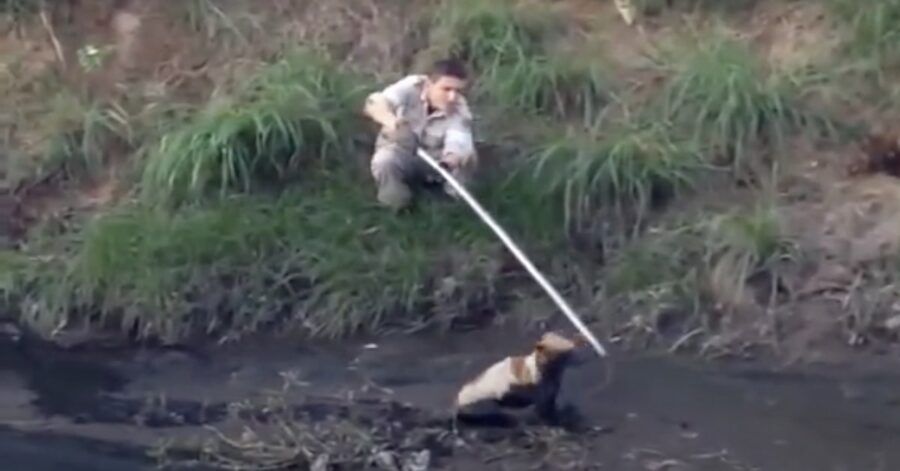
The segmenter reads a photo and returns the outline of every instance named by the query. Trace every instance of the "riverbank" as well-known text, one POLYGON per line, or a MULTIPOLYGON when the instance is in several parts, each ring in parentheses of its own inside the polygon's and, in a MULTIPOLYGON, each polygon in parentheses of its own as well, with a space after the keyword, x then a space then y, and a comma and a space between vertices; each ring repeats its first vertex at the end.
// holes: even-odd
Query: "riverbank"
POLYGON ((2 309, 25 330, 66 345, 103 340, 191 345, 204 339, 229 341, 259 332, 299 331, 311 338, 339 338, 361 333, 491 325, 498 313, 537 323, 554 309, 513 259, 466 207, 428 197, 406 217, 389 217, 376 205, 367 163, 375 130, 358 113, 361 97, 443 54, 461 54, 474 72, 470 99, 479 116, 477 142, 486 166, 472 191, 603 337, 640 348, 664 346, 709 357, 769 352, 800 360, 842 347, 888 349, 900 336, 895 271, 900 210, 891 170, 872 165, 887 154, 864 144, 868 134, 889 139, 893 109, 881 99, 892 95, 885 47, 858 28, 894 11, 886 5, 865 13, 831 3, 755 1, 723 9, 692 1, 644 12, 639 29, 626 26, 612 6, 520 1, 426 3, 410 9, 391 1, 308 7, 289 4, 268 8, 252 2, 127 3, 92 0, 83 4, 7 12, 3 39, 9 158, 4 164, 7 249, 0 253, 2 309))

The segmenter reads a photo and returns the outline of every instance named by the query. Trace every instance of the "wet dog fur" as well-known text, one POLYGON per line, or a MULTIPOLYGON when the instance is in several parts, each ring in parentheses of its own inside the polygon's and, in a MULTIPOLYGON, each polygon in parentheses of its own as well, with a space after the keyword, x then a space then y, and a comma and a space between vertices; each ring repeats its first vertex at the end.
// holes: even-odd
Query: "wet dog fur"
POLYGON ((582 364, 589 354, 586 340, 580 335, 568 338, 553 332, 547 332, 536 342, 532 351, 526 355, 509 356, 493 364, 476 377, 463 385, 456 398, 454 405, 454 422, 469 425, 495 427, 512 427, 521 423, 511 412, 533 408, 539 421, 553 426, 575 427, 578 415, 573 406, 560 408, 557 401, 566 368, 582 364))

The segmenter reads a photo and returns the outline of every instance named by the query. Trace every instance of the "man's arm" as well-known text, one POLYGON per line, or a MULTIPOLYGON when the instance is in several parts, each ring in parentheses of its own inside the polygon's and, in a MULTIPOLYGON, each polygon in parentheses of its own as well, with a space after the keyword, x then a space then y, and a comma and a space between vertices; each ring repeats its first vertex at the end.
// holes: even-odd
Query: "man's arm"
POLYGON ((365 101, 364 112, 371 119, 389 130, 395 129, 400 118, 397 111, 400 106, 408 100, 409 96, 416 88, 421 79, 417 76, 408 76, 390 85, 383 90, 370 94, 365 101))

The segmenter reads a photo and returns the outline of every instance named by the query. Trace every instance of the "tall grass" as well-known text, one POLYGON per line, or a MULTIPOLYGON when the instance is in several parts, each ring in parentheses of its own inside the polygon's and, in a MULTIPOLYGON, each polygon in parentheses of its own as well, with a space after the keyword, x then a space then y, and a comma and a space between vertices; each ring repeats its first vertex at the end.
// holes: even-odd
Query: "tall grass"
POLYGON ((134 144, 134 131, 128 112, 117 103, 87 103, 70 96, 60 97, 67 104, 62 104, 49 116, 51 128, 55 134, 49 142, 50 146, 46 153, 51 165, 60 168, 66 176, 93 175, 100 171, 105 162, 104 158, 116 143, 126 146, 134 144))
MULTIPOLYGON (((174 213, 147 205, 127 205, 99 218, 69 242, 67 251, 53 257, 32 260, 9 285, 22 306, 34 306, 23 310, 28 322, 49 329, 69 319, 89 321, 146 337, 178 340, 199 332, 218 334, 251 331, 278 325, 300 328, 313 336, 334 337, 392 326, 413 326, 446 322, 497 301, 495 291, 502 287, 498 240, 465 207, 424 200, 415 217, 391 218, 375 202, 371 187, 362 186, 349 174, 318 172, 308 185, 276 195, 237 195, 200 204, 186 205, 174 213), (435 311, 444 315, 429 318, 435 311)), ((541 213, 539 204, 525 212, 509 186, 488 189, 484 204, 527 246, 537 240, 537 249, 558 240, 554 226, 533 218, 541 213)))
POLYGON ((900 0, 829 0, 829 4, 838 19, 846 23, 849 28, 850 36, 846 44, 848 53, 855 59, 869 62, 867 69, 872 71, 880 78, 884 78, 883 74, 886 70, 894 68, 900 64, 900 7, 900 0))
POLYGON ((707 238, 705 264, 709 269, 709 281, 720 303, 725 306, 737 306, 743 302, 746 284, 753 278, 761 274, 767 275, 771 284, 769 291, 770 297, 775 294, 779 280, 778 262, 798 256, 794 242, 785 234, 775 207, 770 204, 760 203, 749 211, 743 212, 735 211, 713 218, 706 227, 707 238))
POLYGON ((158 146, 150 153, 143 179, 146 194, 154 198, 181 200, 201 195, 215 189, 222 195, 231 190, 248 191, 260 183, 277 184, 297 176, 305 163, 347 157, 360 122, 358 112, 365 89, 327 60, 306 50, 296 50, 263 71, 229 97, 214 101, 191 116, 178 128, 163 136, 158 146))
POLYGON ((519 61, 542 52, 549 35, 560 30, 563 25, 559 17, 550 14, 544 9, 524 9, 520 3, 513 0, 503 0, 488 2, 480 0, 451 0, 443 2, 434 15, 432 41, 451 55, 467 60, 474 67, 481 70, 519 61))
POLYGON ((607 130, 569 131, 538 145, 528 157, 522 171, 529 171, 536 185, 549 195, 562 195, 567 224, 577 224, 595 217, 597 209, 606 206, 622 211, 635 211, 639 217, 658 199, 668 197, 693 185, 695 174, 702 167, 699 153, 690 145, 673 139, 671 129, 663 123, 642 123, 624 121, 607 130))
POLYGON ((476 100, 492 106, 500 106, 511 112, 524 112, 533 116, 546 115, 556 118, 573 118, 585 123, 592 122, 600 108, 609 101, 608 92, 610 81, 596 57, 590 64, 570 54, 555 50, 554 45, 563 35, 566 27, 563 17, 544 6, 530 5, 508 0, 489 2, 477 0, 445 1, 434 19, 432 45, 441 53, 462 58, 470 64, 477 76, 474 94, 476 100))
POLYGON ((12 134, 11 145, 17 145, 19 152, 5 161, 8 184, 14 187, 29 181, 41 181, 48 178, 75 179, 94 176, 102 169, 111 153, 128 148, 135 143, 135 130, 129 113, 116 102, 95 102, 64 90, 53 95, 37 106, 31 103, 13 111, 10 119, 14 122, 29 122, 29 126, 18 129, 12 134))
POLYGON ((676 349, 701 339, 710 346, 724 339, 720 336, 734 314, 758 316, 743 317, 741 321, 768 322, 766 307, 775 307, 779 289, 785 285, 786 262, 800 255, 794 242, 786 233, 775 208, 769 201, 762 201, 753 206, 711 216, 700 214, 700 219, 658 228, 614 252, 604 271, 603 292, 607 297, 603 307, 614 316, 614 310, 628 312, 626 327, 643 335, 657 336, 667 332, 676 334, 672 348, 676 349))
POLYGON ((787 136, 818 121, 800 103, 800 78, 786 73, 776 73, 768 70, 760 63, 747 46, 737 40, 716 32, 706 32, 704 36, 694 41, 687 47, 664 48, 661 55, 664 71, 669 76, 658 101, 662 114, 668 119, 679 124, 683 131, 707 156, 718 157, 731 165, 737 174, 754 169, 754 162, 751 155, 769 148, 780 148, 787 136))

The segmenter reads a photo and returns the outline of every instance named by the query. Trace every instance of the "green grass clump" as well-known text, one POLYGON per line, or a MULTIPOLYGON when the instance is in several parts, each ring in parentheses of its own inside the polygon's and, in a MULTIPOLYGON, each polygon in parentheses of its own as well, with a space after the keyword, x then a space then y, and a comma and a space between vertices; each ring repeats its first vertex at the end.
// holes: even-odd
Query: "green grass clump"
POLYGON ((749 48, 735 39, 708 34, 686 49, 671 49, 665 54, 664 67, 669 78, 660 96, 660 104, 665 117, 679 125, 695 144, 711 157, 723 157, 738 172, 753 169, 752 153, 766 146, 780 146, 787 135, 804 128, 812 119, 799 102, 799 79, 787 74, 768 71, 759 63, 749 48))
POLYGON ((603 206, 614 207, 619 210, 631 209, 641 213, 650 207, 656 197, 669 196, 678 191, 690 187, 701 164, 699 153, 689 145, 672 139, 669 127, 661 123, 626 123, 615 125, 611 130, 565 133, 554 139, 538 145, 528 158, 523 168, 530 172, 536 186, 548 194, 562 195, 567 222, 574 223, 595 217, 596 209, 603 206))
POLYGON ((330 62, 308 51, 300 50, 287 56, 265 70, 230 97, 210 103, 173 131, 163 136, 158 146, 150 153, 144 174, 144 188, 151 197, 180 200, 218 188, 220 195, 232 190, 250 191, 257 182, 280 183, 298 175, 304 163, 346 156, 360 123, 359 115, 364 89, 330 62))
POLYGON ((733 313, 764 312, 765 305, 774 305, 789 268, 784 262, 799 255, 795 244, 783 227, 774 206, 767 202, 759 202, 753 207, 718 214, 711 218, 700 213, 698 218, 658 227, 614 252, 604 270, 603 293, 609 297, 603 303, 627 313, 632 327, 654 335, 663 333, 657 330, 664 325, 674 326, 677 340, 673 346, 682 345, 698 334, 712 341, 727 323, 723 321, 733 313), (673 324, 673 316, 681 319, 673 324))
POLYGON ((134 131, 128 112, 116 103, 94 102, 67 91, 57 93, 38 106, 30 104, 12 112, 8 119, 16 121, 28 121, 30 126, 17 131, 9 144, 18 150, 4 163, 7 183, 11 188, 30 181, 36 181, 54 177, 72 179, 94 176, 101 171, 111 154, 128 149, 134 142, 134 131))
POLYGON ((546 7, 511 1, 486 2, 477 0, 463 0, 444 3, 434 22, 432 43, 443 53, 462 58, 470 64, 477 76, 474 93, 475 100, 491 106, 499 106, 511 111, 525 112, 531 115, 547 115, 558 118, 576 118, 583 122, 591 122, 600 108, 609 101, 608 92, 610 81, 596 60, 589 61, 555 50, 554 45, 566 30, 562 17, 546 7))
POLYGON ((850 36, 846 44, 848 53, 856 60, 868 61, 870 69, 881 75, 886 69, 895 67, 900 64, 900 0, 830 0, 830 5, 836 17, 847 24, 850 30, 850 36))
MULTIPOLYGON (((318 174, 309 185, 277 195, 238 195, 183 207, 172 213, 150 205, 128 205, 101 217, 75 236, 65 253, 33 263, 23 281, 5 283, 16 288, 23 306, 40 306, 23 312, 30 324, 52 328, 70 317, 115 326, 142 337, 180 339, 197 332, 224 333, 252 331, 284 323, 304 329, 313 336, 334 337, 391 326, 424 324, 452 319, 478 304, 489 304, 500 285, 499 241, 466 207, 423 200, 416 216, 394 217, 376 205, 372 188, 364 186, 347 174, 318 174), (433 320, 424 315, 435 311, 447 315, 433 320)), ((485 206, 526 246, 540 247, 559 240, 557 231, 537 205, 522 209, 514 185, 486 189, 485 206)))
POLYGON ((757 275, 766 274, 774 284, 770 294, 774 294, 774 286, 778 281, 779 272, 777 265, 780 261, 796 257, 797 251, 794 242, 786 235, 775 207, 769 204, 759 204, 749 211, 742 212, 736 211, 715 217, 706 226, 706 242, 705 265, 709 270, 709 281, 713 286, 719 301, 726 304, 736 305, 742 302, 746 284, 757 275))
POLYGON ((545 116, 561 118, 574 118, 587 127, 593 122, 609 101, 609 93, 610 81, 603 68, 595 63, 579 62, 570 57, 542 56, 537 55, 523 60, 482 71, 480 78, 483 82, 482 88, 478 90, 482 101, 496 103, 508 110, 516 110, 532 116, 545 116))
POLYGON ((51 128, 55 130, 55 135, 49 142, 50 146, 46 154, 51 164, 60 168, 66 176, 93 175, 100 171, 105 161, 104 157, 110 150, 114 149, 113 144, 120 144, 120 150, 133 144, 134 130, 131 125, 128 112, 115 103, 94 103, 86 104, 81 100, 72 100, 72 97, 61 98, 68 104, 57 107, 56 113, 51 114, 51 128))
POLYGON ((652 290, 660 286, 677 282, 685 277, 687 271, 691 266, 685 259, 685 248, 676 243, 672 243, 672 238, 657 237, 649 240, 640 240, 616 252, 608 267, 605 282, 608 292, 612 296, 635 293, 652 290))
POLYGON ((561 27, 560 18, 547 14, 546 9, 527 9, 514 0, 501 0, 488 2, 480 0, 452 0, 444 2, 434 16, 434 30, 432 42, 436 43, 449 54, 467 61, 474 67, 481 70, 493 68, 501 64, 514 63, 541 53, 549 35, 561 27))

